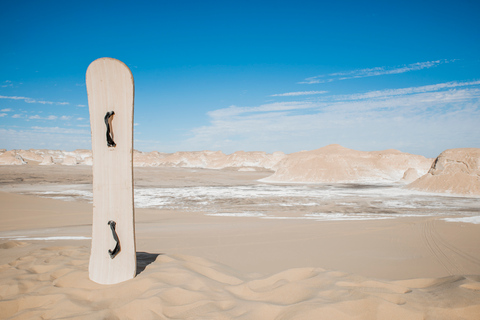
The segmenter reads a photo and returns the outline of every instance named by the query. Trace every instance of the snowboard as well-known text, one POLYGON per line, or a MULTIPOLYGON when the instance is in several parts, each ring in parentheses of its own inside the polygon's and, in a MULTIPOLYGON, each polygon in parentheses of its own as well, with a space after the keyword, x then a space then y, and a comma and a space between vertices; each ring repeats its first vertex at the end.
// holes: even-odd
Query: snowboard
POLYGON ((133 120, 134 98, 134 83, 131 71, 123 62, 112 58, 101 58, 92 62, 89 66, 86 73, 86 82, 90 117, 93 163, 93 214, 91 252, 89 264, 89 276, 92 281, 102 284, 114 284, 136 277, 136 257, 133 190, 133 120))

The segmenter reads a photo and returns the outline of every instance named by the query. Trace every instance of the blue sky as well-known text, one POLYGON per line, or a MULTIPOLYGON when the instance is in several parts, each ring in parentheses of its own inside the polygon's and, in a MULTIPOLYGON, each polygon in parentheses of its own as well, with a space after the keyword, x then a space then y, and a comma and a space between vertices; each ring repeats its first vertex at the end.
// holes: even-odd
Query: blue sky
POLYGON ((392 148, 433 158, 447 148, 480 147, 480 29, 478 1, 405 1, 398 2, 323 1, 3 1, 0 16, 0 148, 13 149, 43 148, 71 150, 91 147, 85 72, 90 62, 101 57, 112 57, 124 61, 131 69, 135 80, 135 148, 139 150, 169 152, 202 150, 287 152, 316 149, 334 142, 356 150, 380 150, 392 148))

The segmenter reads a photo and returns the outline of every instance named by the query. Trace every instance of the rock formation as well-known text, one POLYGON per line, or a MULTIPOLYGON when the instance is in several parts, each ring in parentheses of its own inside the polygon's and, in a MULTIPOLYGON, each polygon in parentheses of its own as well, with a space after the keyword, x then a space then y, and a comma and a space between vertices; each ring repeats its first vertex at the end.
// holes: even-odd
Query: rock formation
POLYGON ((0 165, 21 165, 26 164, 26 163, 19 153, 18 155, 17 150, 9 150, 11 151, 6 151, 1 154, 0 155, 0 165))
POLYGON ((297 182, 320 183, 353 182, 386 182, 399 181, 408 169, 413 168, 419 172, 426 173, 432 162, 432 159, 428 159, 422 156, 403 153, 397 150, 390 150, 366 152, 353 150, 335 144, 311 151, 305 151, 289 154, 274 167, 276 171, 273 175, 262 180, 268 182, 297 182))
POLYGON ((457 149, 449 149, 444 151, 436 158, 427 174, 408 185, 409 188, 419 190, 431 192, 438 192, 468 195, 480 195, 480 148, 459 148, 457 149))
MULTIPOLYGON (((275 152, 271 154, 264 152, 252 152, 238 151, 228 155, 220 151, 203 151, 163 153, 157 151, 147 152, 134 151, 133 160, 135 167, 181 167, 215 169, 232 168, 236 170, 251 171, 267 169, 276 171, 273 175, 262 180, 268 182, 302 182, 325 183, 348 182, 410 182, 426 173, 434 159, 428 159, 422 156, 414 155, 394 150, 375 151, 367 152, 348 149, 338 145, 330 145, 316 150, 299 152, 286 155, 281 152, 275 152)), ((57 150, 32 150, 20 150, 5 151, 0 154, 0 164, 24 164, 29 161, 34 161, 44 165, 60 164, 65 165, 92 165, 92 154, 90 150, 61 151, 57 150)))
POLYGON ((276 152, 272 154, 268 154, 265 152, 250 152, 238 151, 226 156, 222 151, 207 151, 180 152, 176 152, 172 154, 162 153, 155 151, 147 153, 136 151, 134 153, 134 166, 149 166, 172 167, 206 168, 211 169, 220 169, 232 167, 234 168, 257 167, 271 169, 286 155, 281 152, 276 152))
POLYGON ((71 155, 66 155, 61 164, 64 165, 77 165, 78 163, 76 157, 75 157, 71 155))
POLYGON ((43 159, 39 165, 54 165, 53 159, 51 155, 45 155, 43 158, 43 159))
MULTIPOLYGON (((265 152, 248 152, 240 151, 227 155, 220 151, 198 151, 188 152, 162 153, 157 151, 147 152, 141 152, 134 149, 133 160, 135 167, 177 167, 200 168, 214 169, 233 168, 260 168, 271 169, 286 155, 281 152, 274 152, 272 155, 265 152)), ((74 151, 48 150, 42 149, 36 150, 32 149, 28 150, 14 150, 8 151, 4 149, 0 149, 0 165, 20 165, 32 161, 44 165, 60 164, 63 165, 92 165, 93 162, 91 150, 87 150, 79 149, 74 151)))

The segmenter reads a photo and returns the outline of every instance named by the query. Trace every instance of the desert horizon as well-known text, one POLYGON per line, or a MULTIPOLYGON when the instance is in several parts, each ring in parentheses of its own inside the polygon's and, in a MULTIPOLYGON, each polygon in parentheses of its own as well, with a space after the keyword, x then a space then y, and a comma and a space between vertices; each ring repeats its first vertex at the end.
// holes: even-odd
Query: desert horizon
MULTIPOLYGON (((263 151, 237 151, 227 155, 221 151, 178 151, 173 153, 133 151, 133 167, 173 167, 215 169, 231 168, 237 170, 255 171, 260 170, 271 170, 273 175, 264 177, 263 182, 310 183, 323 183, 388 182, 405 183, 418 190, 480 196, 477 174, 479 148, 467 148, 447 149, 434 158, 428 158, 391 149, 376 151, 359 151, 347 148, 337 144, 331 144, 311 151, 306 150, 289 154, 278 151, 269 154, 263 151), (435 166, 439 159, 442 164, 439 171, 435 166), (450 181, 441 183, 446 179, 450 181)), ((10 150, 0 149, 0 165, 23 165, 28 163, 42 165, 92 165, 92 150, 80 149, 71 151, 40 149, 14 149, 10 150)))
POLYGON ((45 318, 153 318, 276 319, 349 318, 438 319, 475 319, 480 311, 480 251, 480 225, 478 185, 479 148, 445 150, 434 160, 393 150, 368 152, 351 150, 335 144, 321 148, 272 158, 265 152, 238 152, 228 156, 218 152, 181 152, 158 157, 158 153, 134 153, 135 210, 137 251, 137 274, 135 278, 115 285, 99 285, 88 279, 88 260, 90 251, 92 208, 92 168, 84 162, 91 154, 85 150, 76 153, 29 150, 17 150, 0 158, 22 160, 23 165, 0 165, 0 192, 2 224, 0 228, 0 263, 2 282, 0 289, 2 319, 45 318), (41 165, 47 157, 50 165, 41 165))

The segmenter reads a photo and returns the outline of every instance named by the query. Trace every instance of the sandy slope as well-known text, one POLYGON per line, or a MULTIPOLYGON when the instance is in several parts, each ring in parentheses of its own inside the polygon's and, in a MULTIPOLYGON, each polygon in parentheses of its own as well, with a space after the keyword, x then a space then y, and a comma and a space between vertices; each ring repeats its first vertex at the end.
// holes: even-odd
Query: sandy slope
MULTIPOLYGON (((0 306, 2 319, 57 319, 62 318, 79 319, 289 319, 475 319, 480 313, 480 276, 454 276, 438 279, 420 279, 390 282, 374 280, 340 272, 327 271, 319 268, 297 268, 271 275, 259 277, 239 274, 229 268, 199 257, 179 255, 155 255, 138 252, 139 273, 135 279, 116 285, 98 285, 88 279, 88 247, 44 247, 1 267, 0 306)), ((18 243, 8 243, 5 250, 13 250, 18 243)))
POLYGON ((425 174, 433 161, 422 156, 408 154, 395 150, 374 151, 368 152, 354 150, 343 147, 339 145, 330 145, 319 149, 310 151, 305 151, 289 154, 274 167, 276 172, 271 176, 263 180, 270 182, 312 182, 319 183, 373 181, 397 181, 401 180, 407 170, 412 169, 418 171, 419 175, 425 174))
MULTIPOLYGON (((207 216, 200 212, 142 209, 136 210, 138 275, 135 279, 112 286, 97 285, 88 279, 89 240, 74 240, 63 238, 47 241, 29 239, 47 237, 89 237, 91 232, 91 204, 80 202, 68 202, 12 193, 0 192, 0 311, 1 319, 257 319, 475 319, 480 315, 480 225, 444 222, 442 217, 409 217, 390 220, 313 222, 304 220, 268 220, 207 216)), ((138 168, 136 172, 139 185, 152 186, 163 177, 161 184, 167 186, 250 184, 270 173, 208 170, 138 168)), ((0 182, 12 192, 17 189, 28 188, 29 184, 41 185, 45 190, 62 184, 87 183, 91 177, 82 165, 65 171, 63 166, 47 166, 37 170, 28 165, 0 170, 0 182)))
POLYGON ((434 192, 446 192, 455 194, 472 195, 480 196, 480 148, 460 148, 456 149, 449 149, 444 151, 436 158, 427 174, 410 184, 408 188, 419 190, 434 192))

